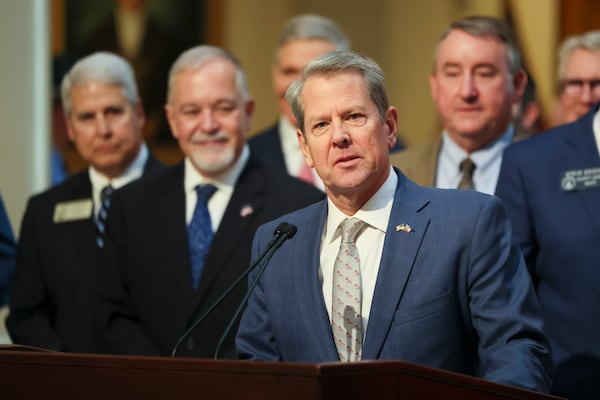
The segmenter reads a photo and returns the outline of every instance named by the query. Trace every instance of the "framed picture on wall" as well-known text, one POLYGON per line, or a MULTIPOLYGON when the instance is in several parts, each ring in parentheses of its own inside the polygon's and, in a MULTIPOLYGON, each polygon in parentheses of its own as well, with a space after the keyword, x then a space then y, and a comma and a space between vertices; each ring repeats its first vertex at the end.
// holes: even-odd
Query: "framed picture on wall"
POLYGON ((194 0, 64 0, 64 53, 54 57, 54 85, 59 85, 63 75, 76 60, 95 51, 107 51, 119 54, 130 62, 134 70, 146 116, 146 122, 143 133, 148 145, 159 158, 168 163, 176 161, 180 158, 180 153, 168 127, 164 111, 167 89, 168 71, 173 62, 182 51, 193 46, 208 42, 207 37, 215 44, 214 29, 209 28, 215 24, 215 15, 208 15, 215 9, 213 0, 194 0))

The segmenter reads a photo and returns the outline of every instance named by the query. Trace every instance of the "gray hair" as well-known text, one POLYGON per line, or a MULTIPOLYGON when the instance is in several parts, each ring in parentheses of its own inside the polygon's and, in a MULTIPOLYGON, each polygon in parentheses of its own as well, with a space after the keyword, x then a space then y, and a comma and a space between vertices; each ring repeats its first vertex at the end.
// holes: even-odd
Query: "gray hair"
POLYGON ((350 39, 338 25, 333 20, 319 15, 311 14, 303 14, 292 18, 286 22, 281 31, 278 44, 278 49, 291 40, 302 39, 321 39, 330 42, 335 46, 335 50, 349 50, 351 45, 350 39))
POLYGON ((561 44, 558 51, 558 62, 557 77, 559 81, 565 79, 566 66, 571 55, 575 50, 580 49, 592 52, 600 52, 600 30, 593 30, 577 36, 571 36, 565 39, 561 44))
POLYGON ((130 64, 122 57, 112 53, 106 52, 96 52, 77 61, 63 79, 61 85, 61 94, 63 109, 67 118, 69 118, 72 111, 71 92, 74 87, 93 82, 121 86, 123 95, 128 102, 133 105, 139 103, 139 97, 138 90, 133 70, 130 64))
POLYGON ((246 75, 240 62, 232 53, 220 47, 205 45, 200 45, 187 50, 181 54, 170 68, 168 80, 168 95, 167 100, 170 104, 172 100, 172 94, 175 78, 177 74, 184 70, 194 70, 199 69, 209 62, 219 59, 229 61, 235 66, 236 72, 236 86, 243 100, 246 101, 250 99, 250 93, 248 87, 246 75))
POLYGON ((506 22, 494 17, 488 16, 469 16, 456 21, 451 24, 440 38, 434 52, 434 64, 433 68, 435 72, 440 45, 443 41, 452 31, 456 30, 461 31, 473 36, 480 37, 492 36, 503 42, 506 48, 507 62, 510 71, 512 75, 518 72, 522 67, 521 55, 513 32, 506 22))
POLYGON ((389 106, 383 71, 377 63, 369 57, 350 51, 333 51, 333 52, 320 56, 308 63, 302 72, 300 79, 293 82, 288 89, 285 96, 298 122, 299 129, 304 133, 304 108, 301 99, 301 95, 305 84, 308 79, 315 76, 329 76, 344 73, 359 73, 364 79, 366 89, 369 96, 375 104, 381 119, 383 121, 389 106))

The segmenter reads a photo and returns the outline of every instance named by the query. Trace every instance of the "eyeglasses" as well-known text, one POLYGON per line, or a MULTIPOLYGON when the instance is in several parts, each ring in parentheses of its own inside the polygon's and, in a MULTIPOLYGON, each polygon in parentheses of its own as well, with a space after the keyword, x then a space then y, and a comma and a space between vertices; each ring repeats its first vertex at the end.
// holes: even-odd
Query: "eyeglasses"
POLYGON ((562 92, 566 95, 572 97, 576 97, 580 96, 584 89, 584 87, 589 86, 591 94, 595 97, 600 99, 600 79, 585 80, 581 79, 565 79, 561 84, 562 92))

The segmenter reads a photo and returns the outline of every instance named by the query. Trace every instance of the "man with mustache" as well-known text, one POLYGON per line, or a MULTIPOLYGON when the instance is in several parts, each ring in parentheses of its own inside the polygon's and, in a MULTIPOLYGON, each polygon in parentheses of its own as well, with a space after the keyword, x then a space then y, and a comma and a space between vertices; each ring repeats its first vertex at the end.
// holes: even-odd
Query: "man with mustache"
MULTIPOLYGON (((243 273, 250 263, 251 240, 258 226, 283 214, 322 199, 324 194, 312 185, 261 164, 248 149, 246 135, 250 129, 254 105, 247 86, 245 73, 237 59, 224 49, 210 46, 197 46, 181 54, 170 69, 166 111, 171 130, 185 156, 182 162, 127 188, 114 199, 108 223, 107 257, 108 263, 99 280, 100 302, 99 323, 106 351, 111 353, 153 355, 170 355, 179 338, 243 273), (195 221, 203 216, 199 229, 213 240, 196 239, 195 221)), ((246 281, 240 283, 180 345, 177 352, 179 356, 213 357, 220 339, 246 291, 246 281)), ((218 356, 235 359, 234 327, 225 341, 218 356)))

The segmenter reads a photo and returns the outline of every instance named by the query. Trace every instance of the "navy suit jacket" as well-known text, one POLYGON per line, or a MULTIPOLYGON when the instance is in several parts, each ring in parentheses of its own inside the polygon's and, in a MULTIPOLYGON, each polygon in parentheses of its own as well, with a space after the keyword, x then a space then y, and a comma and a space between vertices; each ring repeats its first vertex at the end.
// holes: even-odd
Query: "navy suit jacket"
POLYGON ((600 159, 592 128, 594 115, 599 109, 598 105, 574 123, 561 126, 509 146, 505 151, 496 193, 504 202, 513 225, 515 242, 521 246, 539 298, 546 331, 552 345, 556 373, 553 392, 576 398, 600 398, 600 185, 600 159), (569 191, 563 190, 563 174, 568 171, 590 171, 595 169, 596 185, 569 191))
MULTIPOLYGON (((322 192, 306 183, 282 173, 275 173, 256 161, 251 155, 235 186, 234 191, 209 249, 198 289, 193 291, 192 284, 185 213, 184 162, 122 189, 113 199, 109 215, 106 254, 108 261, 99 282, 99 304, 98 321, 107 352, 114 353, 168 356, 179 338, 224 292, 249 266, 252 238, 258 226, 277 217, 320 200, 325 196, 322 192)), ((246 281, 240 284, 180 346, 177 354, 181 356, 213 357, 219 339, 246 292, 246 281)), ((226 340, 219 355, 224 358, 235 358, 234 338, 238 323, 226 340)))
POLYGON ((247 141, 252 155, 257 157, 264 164, 277 170, 287 171, 287 167, 285 161, 279 133, 279 123, 276 123, 264 131, 258 133, 247 141))
MULTIPOLYGON (((13 342, 60 351, 89 353, 96 352, 92 312, 92 292, 93 274, 100 252, 96 244, 96 234, 93 216, 65 222, 54 223, 54 215, 57 204, 75 200, 91 200, 92 188, 88 170, 85 169, 41 194, 32 196, 28 203, 23 219, 17 247, 16 266, 10 302, 10 313, 6 321, 7 328, 13 342)), ((144 174, 160 169, 163 165, 150 155, 144 170, 144 174)))
MULTIPOLYGON (((363 347, 363 359, 398 359, 472 375, 498 382, 543 391, 549 387, 550 352, 543 334, 538 304, 520 252, 510 241, 510 226, 498 198, 472 191, 443 190, 418 186, 396 170, 399 179, 386 236, 363 347), (397 231, 394 227, 403 223, 412 226, 412 232, 397 231)), ((274 228, 281 220, 297 225, 297 234, 285 243, 274 256, 250 299, 238 332, 237 343, 240 358, 246 359, 312 362, 339 361, 332 335, 330 321, 323 297, 319 274, 320 241, 327 214, 327 202, 323 201, 260 227, 254 239, 253 256, 263 250, 274 228)))

